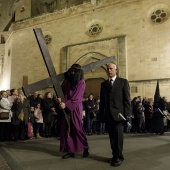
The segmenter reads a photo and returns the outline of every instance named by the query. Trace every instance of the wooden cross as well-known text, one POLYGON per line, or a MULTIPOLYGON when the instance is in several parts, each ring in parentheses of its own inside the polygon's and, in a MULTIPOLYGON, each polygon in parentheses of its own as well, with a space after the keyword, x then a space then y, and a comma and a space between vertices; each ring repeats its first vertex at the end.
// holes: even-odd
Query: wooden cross
MULTIPOLYGON (((33 29, 36 38, 42 55, 47 69, 50 77, 46 79, 42 80, 32 84, 22 87, 22 89, 25 95, 31 94, 36 91, 44 89, 48 87, 53 86, 55 92, 57 97, 60 97, 62 102, 65 102, 65 100, 61 87, 60 82, 64 80, 64 73, 57 75, 47 47, 44 37, 40 28, 35 28, 37 29, 33 29)), ((82 66, 83 71, 86 72, 93 69, 101 66, 110 62, 113 62, 115 59, 115 57, 107 57, 107 58, 100 60, 96 62, 91 63, 84 66, 82 66)))

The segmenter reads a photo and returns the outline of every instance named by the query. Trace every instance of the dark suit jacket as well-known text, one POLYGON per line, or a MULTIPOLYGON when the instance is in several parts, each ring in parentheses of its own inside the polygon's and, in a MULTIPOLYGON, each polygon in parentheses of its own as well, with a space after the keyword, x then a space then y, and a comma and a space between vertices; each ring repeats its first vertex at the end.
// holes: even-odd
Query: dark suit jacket
POLYGON ((112 116, 115 121, 119 121, 124 120, 117 114, 121 113, 126 118, 130 116, 131 114, 131 108, 130 95, 130 91, 129 84, 127 80, 122 78, 116 77, 116 78, 113 85, 111 89, 110 89, 109 85, 109 81, 107 80, 101 83, 100 100, 99 113, 100 119, 106 119, 106 121, 109 121, 110 117, 111 114, 112 116))

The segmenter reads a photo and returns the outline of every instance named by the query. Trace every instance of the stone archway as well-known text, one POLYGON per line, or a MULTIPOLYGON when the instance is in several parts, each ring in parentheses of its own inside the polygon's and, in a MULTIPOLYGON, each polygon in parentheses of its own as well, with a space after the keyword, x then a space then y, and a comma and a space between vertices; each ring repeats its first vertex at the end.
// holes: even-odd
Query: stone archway
MULTIPOLYGON (((76 44, 64 47, 62 51, 62 65, 61 63, 62 69, 61 67, 62 71, 63 72, 69 68, 72 64, 76 63, 81 65, 85 65, 106 58, 106 57, 115 56, 116 60, 115 63, 118 67, 119 72, 118 75, 119 76, 123 78, 127 78, 126 63, 126 51, 125 46, 126 48, 125 40, 125 36, 121 36, 119 37, 114 37, 106 39, 83 43, 76 44)), ((93 93, 96 97, 99 95, 100 91, 100 86, 101 82, 107 79, 106 69, 106 65, 103 66, 95 69, 93 69, 85 74, 84 76, 86 83, 86 88, 85 93, 86 97, 89 93, 93 93)))
MULTIPOLYGON (((106 65, 104 65, 98 68, 94 69, 84 74, 84 76, 86 83, 85 96, 87 96, 91 93, 93 93, 95 98, 96 97, 99 96, 100 92, 100 90, 101 82, 102 82, 106 79, 107 79, 106 69, 106 65)), ((82 65, 84 65, 90 63, 95 62, 102 59, 108 57, 98 52, 90 52, 80 57, 75 63, 82 65)))
MULTIPOLYGON (((98 52, 90 52, 86 54, 79 58, 75 63, 82 65, 85 65, 89 63, 95 62, 102 59, 106 58, 107 56, 104 55, 98 52)), ((105 79, 107 78, 106 71, 106 65, 104 65, 98 68, 94 69, 93 69, 90 71, 84 74, 85 81, 86 80, 100 78, 105 79)))
POLYGON ((100 90, 101 82, 102 82, 106 79, 100 78, 93 78, 91 79, 87 79, 86 82, 85 96, 87 97, 90 93, 93 93, 95 98, 99 96, 100 94, 100 90))
MULTIPOLYGON (((102 59, 107 57, 114 56, 115 56, 116 59, 115 64, 117 64, 119 71, 119 76, 123 78, 127 78, 127 72, 126 45, 125 36, 120 36, 118 37, 113 37, 105 39, 98 40, 90 42, 86 42, 65 46, 61 51, 62 58, 61 63, 61 72, 63 72, 67 70, 72 64, 77 63, 81 65, 85 65, 102 59)), ((85 74, 85 80, 93 78, 102 78, 106 80, 107 76, 105 72, 105 66, 103 66, 85 74)))
MULTIPOLYGON (((125 36, 122 36, 118 37, 114 37, 106 39, 83 43, 75 44, 68 46, 64 47, 61 52, 62 56, 62 61, 61 68, 62 72, 66 71, 72 64, 76 63, 82 65, 82 66, 111 56, 115 56, 116 60, 115 63, 118 67, 119 72, 118 75, 123 78, 127 78, 126 75, 127 75, 126 68, 126 59, 125 40, 125 36)), ((101 82, 102 82, 107 79, 106 69, 106 65, 103 66, 95 69, 90 70, 89 72, 85 73, 84 77, 86 82, 86 86, 85 95, 86 97, 89 93, 93 93, 96 97, 99 95, 101 82)))

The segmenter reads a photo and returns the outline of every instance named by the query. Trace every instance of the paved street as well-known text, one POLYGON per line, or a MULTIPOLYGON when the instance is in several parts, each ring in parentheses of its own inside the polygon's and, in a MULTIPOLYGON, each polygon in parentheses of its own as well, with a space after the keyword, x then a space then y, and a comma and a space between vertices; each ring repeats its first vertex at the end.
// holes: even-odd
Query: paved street
POLYGON ((0 143, 0 170, 9 170, 10 168, 13 170, 109 170, 113 169, 122 170, 170 170, 170 133, 165 133, 167 134, 161 136, 152 134, 125 134, 124 153, 125 159, 123 163, 120 167, 111 167, 107 162, 110 157, 111 159, 111 152, 109 142, 108 135, 98 135, 88 136, 88 139, 90 147, 90 156, 87 158, 82 158, 82 153, 78 153, 75 158, 71 158, 63 160, 61 157, 63 154, 59 152, 59 141, 55 138, 34 139, 25 141, 0 143))

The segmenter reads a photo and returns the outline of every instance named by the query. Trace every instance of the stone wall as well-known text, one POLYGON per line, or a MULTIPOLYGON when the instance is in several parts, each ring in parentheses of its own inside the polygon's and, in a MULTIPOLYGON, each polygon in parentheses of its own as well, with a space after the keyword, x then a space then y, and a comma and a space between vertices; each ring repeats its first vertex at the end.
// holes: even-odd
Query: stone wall
POLYGON ((15 10, 15 21, 23 20, 24 19, 32 17, 31 16, 31 0, 20 0, 17 5, 16 9, 15 10))
POLYGON ((12 17, 12 11, 13 7, 12 5, 14 1, 15 0, 5 0, 7 1, 3 1, 1 2, 0 0, 0 24, 1 22, 0 27, 0 31, 3 31, 6 26, 7 26, 10 21, 12 17))
POLYGON ((11 63, 10 65, 11 61, 11 58, 9 57, 10 55, 10 50, 6 50, 8 49, 8 39, 10 35, 10 32, 0 32, 0 75, 1 89, 7 89, 5 88, 10 87, 10 83, 11 77, 10 78, 11 63))
MULTIPOLYGON (((31 9, 32 17, 35 16, 36 16, 40 15, 44 13, 57 11, 65 8, 70 8, 68 7, 74 6, 85 3, 86 2, 91 2, 91 0, 66 0, 68 1, 64 0, 31 0, 31 9)), ((94 2, 92 3, 95 3, 99 0, 93 0, 94 2)))
MULTIPOLYGON (((129 1, 121 0, 100 0, 97 5, 93 5, 90 3, 86 3, 66 9, 42 15, 41 16, 14 23, 10 30, 13 32, 9 40, 10 44, 6 44, 6 51, 11 48, 12 54, 12 67, 10 88, 22 86, 22 80, 23 76, 28 76, 28 83, 32 83, 45 78, 48 77, 40 52, 33 33, 33 28, 40 27, 49 41, 48 48, 58 74, 66 70, 66 66, 68 67, 76 61, 82 56, 86 54, 87 50, 81 51, 76 49, 72 55, 68 55, 68 50, 73 49, 75 45, 93 43, 97 49, 99 47, 97 42, 102 42, 106 41, 107 46, 107 40, 116 39, 118 43, 117 50, 112 53, 108 52, 113 50, 113 43, 110 43, 110 47, 97 51, 109 56, 109 54, 118 53, 114 55, 119 58, 118 66, 121 73, 120 77, 124 77, 129 80, 131 88, 131 96, 132 98, 139 95, 149 97, 153 97, 156 86, 156 80, 160 79, 160 90, 162 96, 166 95, 170 100, 169 83, 170 79, 169 68, 170 39, 169 34, 170 18, 169 20, 170 1, 166 0, 133 0, 129 1), (159 17, 154 20, 157 12, 159 16, 159 8, 161 11, 161 15, 164 19, 163 22, 159 21, 159 17), (166 17, 164 17, 164 11, 166 12, 166 17)), ((98 78, 103 78, 103 76, 97 75, 98 78)), ((86 49, 84 45, 82 49, 86 49)), ((89 50, 91 52, 95 50, 89 50)))

